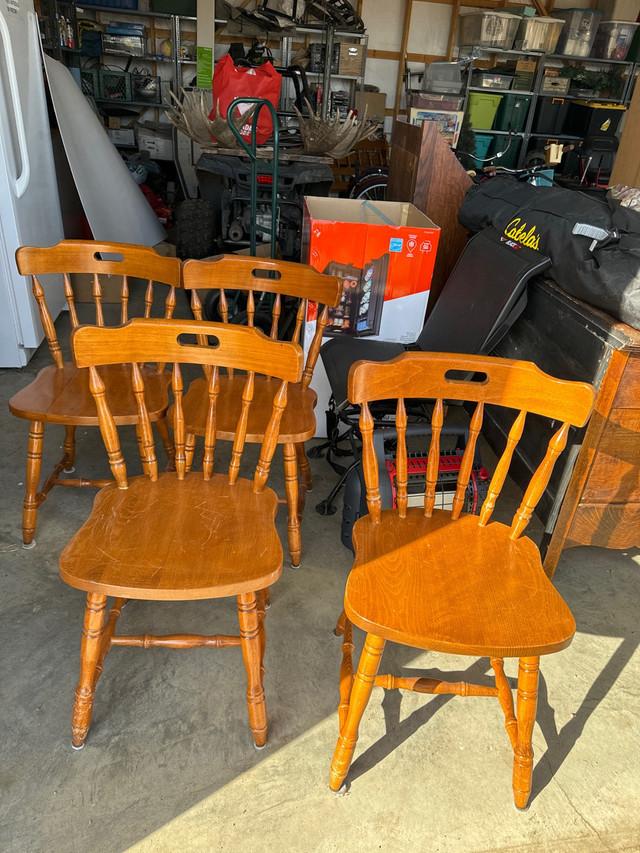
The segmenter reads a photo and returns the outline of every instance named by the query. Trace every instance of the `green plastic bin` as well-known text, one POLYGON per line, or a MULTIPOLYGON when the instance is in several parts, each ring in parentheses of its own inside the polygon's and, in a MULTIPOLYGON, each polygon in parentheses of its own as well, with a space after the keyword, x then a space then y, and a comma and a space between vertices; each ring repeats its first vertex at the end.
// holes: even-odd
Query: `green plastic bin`
POLYGON ((470 123, 473 129, 488 130, 492 128, 495 116, 503 97, 502 95, 486 93, 474 92, 469 95, 468 107, 467 111, 470 123))
POLYGON ((521 132, 524 128, 532 96, 510 93, 504 95, 497 111, 493 127, 497 130, 521 132))
MULTIPOLYGON (((521 142, 520 138, 515 137, 511 137, 511 142, 505 154, 497 159, 491 161, 491 163, 486 165, 502 166, 508 168, 515 169, 520 148, 521 142)), ((492 143, 490 147, 489 155, 492 156, 503 150, 507 147, 509 136, 500 136, 493 134, 492 143)))

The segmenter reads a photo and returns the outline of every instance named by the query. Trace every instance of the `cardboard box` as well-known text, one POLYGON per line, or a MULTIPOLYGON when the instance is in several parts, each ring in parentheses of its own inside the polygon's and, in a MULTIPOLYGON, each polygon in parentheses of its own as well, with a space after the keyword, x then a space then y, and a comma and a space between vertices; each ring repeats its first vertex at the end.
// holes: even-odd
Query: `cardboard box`
POLYGON ((108 128, 107 133, 114 145, 131 146, 135 146, 136 144, 134 128, 119 128, 121 129, 108 128))
MULTIPOLYGON (((346 199, 305 197, 302 258, 317 270, 342 277, 345 283, 342 301, 338 308, 332 309, 324 340, 334 336, 347 335, 408 344, 415 341, 423 326, 440 233, 439 227, 413 205, 401 202, 375 202, 346 199)), ((317 362, 312 385, 318 396, 318 436, 325 431, 324 414, 331 393, 323 364, 317 362)), ((315 330, 317 306, 309 302, 304 332, 304 346, 307 351, 315 330)))
POLYGON ((170 125, 156 123, 138 124, 137 137, 138 149, 149 151, 152 159, 167 160, 173 160, 173 146, 170 125))
POLYGON ((552 93, 560 95, 566 94, 569 90, 571 79, 557 76, 544 75, 541 91, 544 93, 552 93))
POLYGON ((366 110, 367 114, 367 120, 371 120, 379 122, 384 121, 386 108, 386 94, 374 92, 363 92, 358 103, 358 116, 361 120, 366 110))
POLYGON ((341 43, 339 51, 338 73, 342 75, 356 76, 360 76, 362 72, 364 53, 364 46, 360 44, 341 43))
POLYGON ((640 159, 638 155, 638 140, 640 136, 640 86, 636 85, 633 96, 626 115, 626 119, 622 133, 618 150, 609 182, 610 187, 617 184, 633 187, 640 188, 640 159))

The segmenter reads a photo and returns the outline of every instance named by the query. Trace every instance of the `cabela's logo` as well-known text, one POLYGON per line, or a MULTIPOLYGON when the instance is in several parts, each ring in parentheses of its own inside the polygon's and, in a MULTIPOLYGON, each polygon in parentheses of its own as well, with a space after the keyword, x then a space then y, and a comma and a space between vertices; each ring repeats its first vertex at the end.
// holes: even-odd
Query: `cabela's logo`
POLYGON ((528 230, 527 222, 523 223, 520 218, 514 218, 505 229, 505 235, 525 246, 538 250, 539 246, 539 236, 536 232, 535 225, 528 230))

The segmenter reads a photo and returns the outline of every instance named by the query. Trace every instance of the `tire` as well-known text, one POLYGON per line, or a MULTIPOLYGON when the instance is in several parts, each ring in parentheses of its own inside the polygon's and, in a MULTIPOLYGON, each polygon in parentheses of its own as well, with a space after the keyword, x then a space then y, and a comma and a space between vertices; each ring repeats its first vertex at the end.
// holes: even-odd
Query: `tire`
POLYGON ((376 201, 384 201, 386 197, 388 178, 386 174, 381 173, 379 174, 365 176, 354 184, 349 194, 349 198, 376 201))
POLYGON ((210 202, 199 199, 183 201, 178 210, 176 232, 176 252, 178 257, 183 260, 192 258, 199 259, 215 254, 216 248, 215 220, 213 207, 210 202))

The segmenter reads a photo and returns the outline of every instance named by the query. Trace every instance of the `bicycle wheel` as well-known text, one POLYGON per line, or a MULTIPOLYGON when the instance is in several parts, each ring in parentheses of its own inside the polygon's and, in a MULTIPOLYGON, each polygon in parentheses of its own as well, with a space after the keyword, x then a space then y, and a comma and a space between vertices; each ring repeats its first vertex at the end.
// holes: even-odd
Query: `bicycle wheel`
POLYGON ((378 174, 365 176, 354 184, 349 194, 349 198, 370 200, 375 201, 384 201, 386 197, 388 181, 388 175, 381 173, 378 174))

